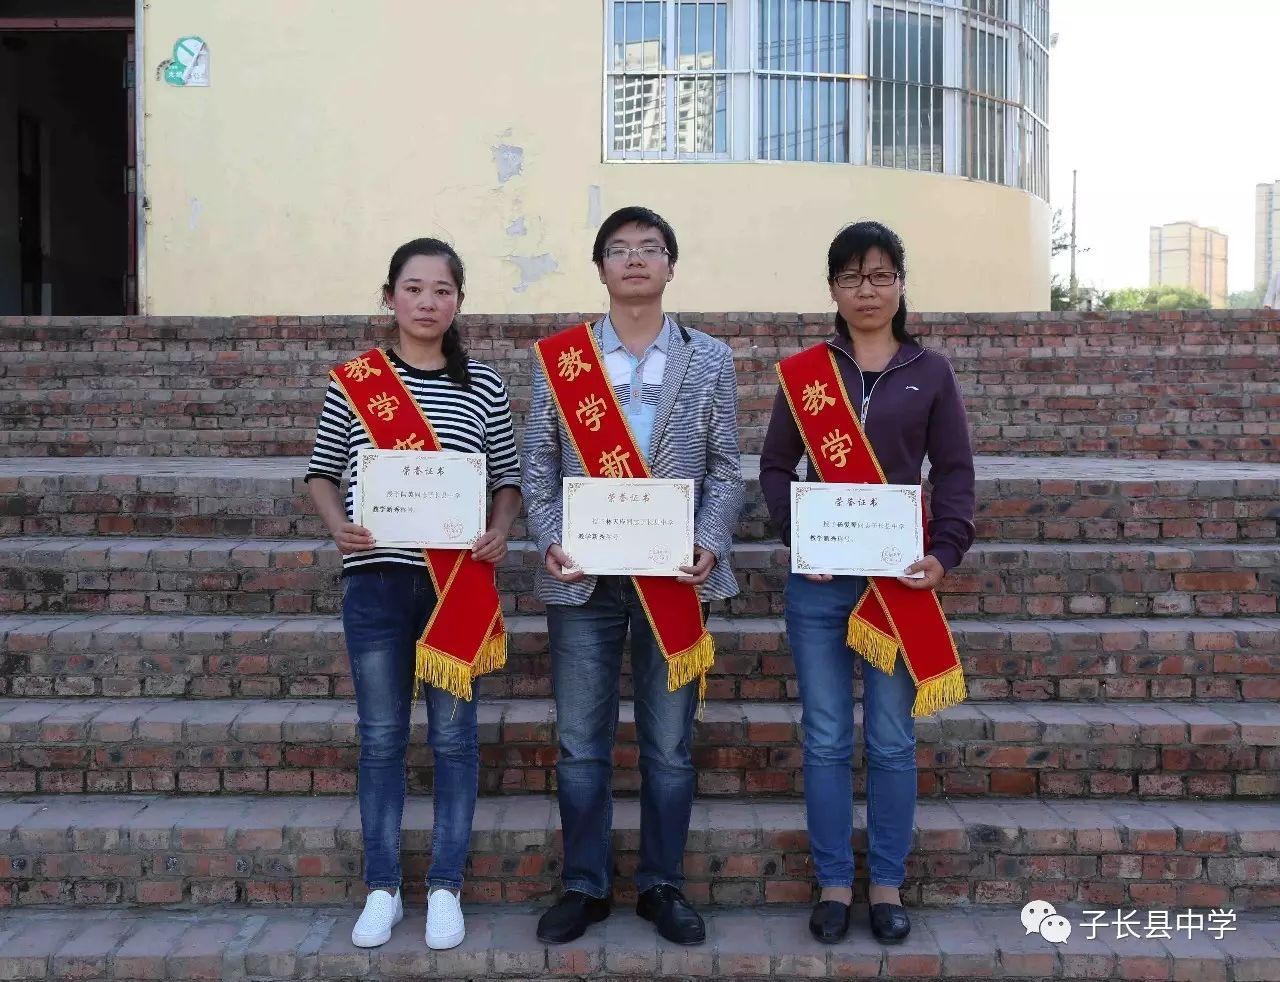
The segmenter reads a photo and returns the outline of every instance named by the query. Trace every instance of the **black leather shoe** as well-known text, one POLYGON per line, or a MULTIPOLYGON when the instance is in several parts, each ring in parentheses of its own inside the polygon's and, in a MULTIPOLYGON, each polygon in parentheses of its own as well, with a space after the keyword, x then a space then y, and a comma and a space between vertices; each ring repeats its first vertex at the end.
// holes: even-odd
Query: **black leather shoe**
POLYGON ((685 945, 701 944, 705 941, 706 935, 703 919, 689 903, 680 890, 671 885, 660 884, 643 892, 638 898, 636 911, 639 916, 654 923, 659 934, 669 942, 685 945))
POLYGON ((905 909, 899 905, 884 903, 870 905, 869 918, 871 930, 876 939, 885 944, 898 944, 903 942, 910 933, 911 924, 905 909))
POLYGON ((851 917, 851 906, 840 902, 827 900, 818 902, 813 911, 809 923, 809 929, 815 938, 824 944, 837 944, 845 938, 849 930, 851 917))
POLYGON ((548 910, 540 917, 537 928, 537 938, 544 943, 560 944, 570 942, 582 936, 590 925, 605 920, 612 911, 608 899, 595 898, 576 890, 566 890, 554 906, 548 910))

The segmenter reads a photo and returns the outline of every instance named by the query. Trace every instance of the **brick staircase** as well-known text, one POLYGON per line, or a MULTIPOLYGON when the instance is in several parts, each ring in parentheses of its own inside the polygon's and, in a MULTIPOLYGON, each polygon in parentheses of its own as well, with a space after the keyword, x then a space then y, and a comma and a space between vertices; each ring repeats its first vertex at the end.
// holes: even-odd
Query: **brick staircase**
MULTIPOLYGON (((421 947, 421 883, 429 853, 432 763, 417 719, 403 842, 410 916, 386 948, 364 953, 348 945, 353 906, 362 896, 354 705, 339 622, 338 558, 310 510, 300 480, 306 452, 324 368, 384 331, 379 322, 348 318, 0 322, 0 973, 0 978, 48 978, 741 977, 1280 979, 1280 448, 1280 320, 1218 312, 1121 320, 1019 314, 997 322, 948 315, 916 325, 954 360, 970 401, 978 448, 979 542, 942 590, 969 680, 971 700, 918 724, 921 803, 905 895, 916 908, 913 938, 901 949, 880 949, 859 925, 848 944, 820 950, 804 928, 812 887, 804 819, 795 682, 780 613, 787 558, 767 527, 752 458, 736 553, 744 594, 712 612, 720 654, 695 742, 700 784, 686 863, 689 896, 709 907, 709 945, 687 952, 662 943, 625 909, 577 944, 548 950, 534 941, 532 924, 559 877, 554 726, 542 609, 531 594, 536 555, 521 541, 499 573, 513 644, 508 668, 480 684, 481 791, 467 881, 468 943, 452 953, 421 947), (1048 899, 1077 919, 1081 909, 1235 909, 1235 929, 1220 940, 1202 931, 1161 940, 1074 936, 1057 947, 1022 930, 1017 913, 1028 899, 1048 899)), ((736 346, 742 382, 744 449, 756 450, 772 398, 772 361, 825 329, 820 318, 690 314, 736 346)), ((508 375, 518 411, 528 390, 527 346, 551 318, 471 320, 472 350, 508 375)), ((624 701, 616 755, 618 900, 627 902, 638 847, 634 724, 624 701)))

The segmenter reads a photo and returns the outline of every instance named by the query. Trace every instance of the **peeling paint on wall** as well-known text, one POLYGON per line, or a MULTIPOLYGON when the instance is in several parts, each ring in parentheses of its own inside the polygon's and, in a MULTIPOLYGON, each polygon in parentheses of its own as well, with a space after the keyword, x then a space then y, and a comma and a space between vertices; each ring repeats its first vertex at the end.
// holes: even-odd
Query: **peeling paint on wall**
POLYGON ((594 230, 600 225, 602 208, 601 199, 601 189, 599 185, 592 185, 588 187, 587 216, 586 220, 588 228, 594 230))
POLYGON ((558 271, 558 264, 550 254, 545 253, 535 256, 508 256, 507 261, 515 266, 520 274, 520 282, 512 289, 516 293, 523 293, 532 285, 547 276, 558 271))
POLYGON ((506 235, 514 237, 523 236, 527 234, 527 229, 525 220, 522 216, 517 218, 508 225, 506 229, 506 235))
POLYGON ((523 148, 506 144, 500 144, 492 148, 492 153, 497 172, 497 176, 500 184, 504 184, 512 178, 522 173, 524 153, 523 148))

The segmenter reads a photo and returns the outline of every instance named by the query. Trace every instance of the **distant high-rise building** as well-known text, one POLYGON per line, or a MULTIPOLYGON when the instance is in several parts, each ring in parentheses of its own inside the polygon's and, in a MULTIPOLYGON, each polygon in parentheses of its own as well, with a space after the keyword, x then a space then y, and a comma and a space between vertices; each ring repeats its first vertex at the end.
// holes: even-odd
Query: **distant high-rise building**
POLYGON ((1227 236, 1216 229, 1201 226, 1192 222, 1178 222, 1150 228, 1150 286, 1185 286, 1204 294, 1214 308, 1226 308, 1228 298, 1227 275, 1227 236))
POLYGON ((1265 289, 1280 262, 1280 180, 1272 183, 1259 183, 1256 189, 1256 219, 1254 280, 1256 285, 1265 289))

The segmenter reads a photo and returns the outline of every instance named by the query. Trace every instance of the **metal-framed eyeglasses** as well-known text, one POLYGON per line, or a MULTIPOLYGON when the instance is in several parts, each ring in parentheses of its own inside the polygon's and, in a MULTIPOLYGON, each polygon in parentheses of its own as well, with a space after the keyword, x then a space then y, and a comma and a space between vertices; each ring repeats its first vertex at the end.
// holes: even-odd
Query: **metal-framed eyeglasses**
POLYGON ((838 286, 845 289, 856 289, 861 286, 864 280, 869 281, 872 286, 882 288, 891 286, 901 277, 897 271, 887 270, 878 270, 865 275, 859 272, 848 271, 837 274, 833 282, 838 286))
POLYGON ((630 248, 622 246, 611 246, 603 249, 603 256, 606 261, 615 262, 629 262, 633 254, 648 262, 656 261, 662 257, 669 255, 668 250, 663 247, 646 245, 639 247, 630 248))

